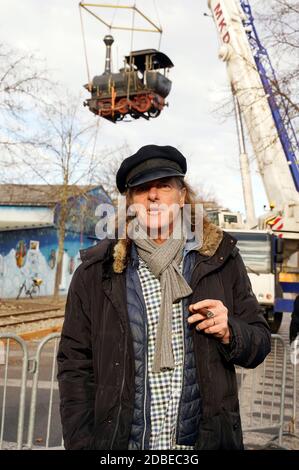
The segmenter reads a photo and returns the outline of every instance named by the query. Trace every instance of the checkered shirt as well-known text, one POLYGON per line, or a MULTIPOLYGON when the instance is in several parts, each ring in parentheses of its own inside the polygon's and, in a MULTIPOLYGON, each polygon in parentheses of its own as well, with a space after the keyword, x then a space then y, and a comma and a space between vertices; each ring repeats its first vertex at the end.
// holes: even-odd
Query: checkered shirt
MULTIPOLYGON (((148 377, 151 394, 150 412, 151 416, 151 432, 149 445, 149 449, 156 450, 166 449, 185 450, 191 450, 195 447, 176 444, 176 428, 178 416, 178 411, 182 388, 184 356, 183 307, 181 301, 173 305, 172 332, 172 348, 174 356, 175 368, 156 373, 152 373, 152 367, 154 355, 156 332, 159 316, 161 297, 161 293, 160 282, 149 269, 146 263, 139 256, 139 264, 138 271, 146 307, 148 328, 147 333, 148 344, 147 351, 147 365, 148 377)), ((182 273, 182 262, 180 268, 182 273)))

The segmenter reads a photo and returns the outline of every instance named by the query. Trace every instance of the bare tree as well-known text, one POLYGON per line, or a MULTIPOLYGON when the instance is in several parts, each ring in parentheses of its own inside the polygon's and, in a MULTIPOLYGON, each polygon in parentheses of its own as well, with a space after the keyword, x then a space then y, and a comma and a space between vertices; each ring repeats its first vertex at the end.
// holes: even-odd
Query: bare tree
POLYGON ((61 278, 66 223, 69 210, 69 198, 76 186, 78 197, 80 185, 86 187, 108 181, 107 166, 105 178, 101 173, 106 162, 116 154, 116 150, 100 151, 98 146, 99 120, 90 116, 82 106, 83 98, 72 96, 48 78, 48 74, 41 61, 32 55, 13 50, 6 45, 0 43, 0 155, 1 181, 12 183, 36 183, 52 185, 54 189, 61 186, 56 198, 59 208, 58 223, 58 252, 54 294, 57 295, 61 278))
MULTIPOLYGON (((30 181, 34 177, 35 182, 51 185, 56 188, 59 183, 59 191, 55 196, 59 208, 57 221, 58 229, 58 248, 54 295, 58 295, 61 280, 64 245, 66 230, 66 223, 70 208, 69 200, 72 195, 80 196, 80 185, 84 185, 83 190, 86 194, 86 188, 99 183, 102 179, 100 175, 105 164, 114 154, 114 150, 107 152, 100 151, 98 143, 99 125, 99 120, 89 116, 85 111, 82 105, 82 98, 63 93, 52 97, 49 103, 41 103, 38 113, 38 140, 31 139, 33 145, 28 145, 17 154, 18 168, 15 172, 15 177, 18 181, 22 172, 30 181)), ((12 181, 14 176, 10 175, 12 181)))
MULTIPOLYGON (((28 133, 28 129, 34 118, 35 111, 43 99, 48 90, 52 85, 52 83, 42 61, 32 54, 25 53, 11 48, 7 44, 0 43, 0 138, 1 158, 0 163, 2 167, 10 166, 14 161, 14 156, 15 150, 21 147, 25 147, 34 143, 31 139, 33 132, 28 133)), ((34 142, 37 140, 35 135, 34 142)))
MULTIPOLYGON (((266 93, 272 106, 275 102, 280 112, 281 117, 284 123, 284 127, 277 126, 275 133, 264 134, 263 138, 258 141, 260 152, 266 151, 274 145, 280 135, 286 128, 295 153, 298 146, 290 125, 298 132, 299 126, 299 103, 298 99, 299 93, 299 63, 298 59, 299 45, 299 0, 271 0, 267 2, 256 1, 252 0, 251 5, 254 22, 262 47, 259 55, 259 59, 263 65, 271 87, 271 94, 266 93), (273 68, 272 70, 266 59, 266 51, 268 54, 273 68)), ((215 114, 223 120, 235 116, 233 96, 229 84, 214 109, 215 114)), ((254 102, 250 102, 251 97, 257 101, 263 96, 262 84, 259 88, 249 88, 247 83, 242 90, 241 81, 238 85, 238 97, 249 94, 249 99, 243 99, 243 105, 240 105, 241 114, 243 118, 254 102)), ((244 128, 246 143, 248 143, 248 156, 250 163, 256 162, 257 153, 256 146, 252 145, 252 138, 248 138, 255 125, 254 119, 251 123, 247 121, 244 128)), ((260 115, 261 127, 263 119, 268 119, 266 113, 260 115)), ((256 66, 247 63, 248 66, 256 66)))
POLYGON ((96 181, 103 186, 105 190, 109 195, 114 205, 116 205, 119 194, 116 184, 116 174, 123 160, 127 157, 132 154, 131 150, 128 144, 126 143, 113 151, 113 158, 107 159, 105 165, 101 168, 101 172, 98 173, 96 181))
POLYGON ((261 25, 264 38, 263 39, 267 47, 276 72, 277 81, 271 82, 276 94, 282 96, 288 104, 288 110, 291 118, 296 119, 299 115, 299 101, 298 97, 299 93, 299 63, 298 59, 299 49, 299 0, 272 0, 267 5, 266 9, 257 2, 255 15, 258 22, 261 25))
MULTIPOLYGON (((298 59, 299 47, 299 0, 271 0, 268 2, 255 2, 252 8, 255 21, 255 25, 263 45, 266 48, 275 72, 276 78, 269 74, 269 78, 273 93, 279 103, 279 97, 283 98, 287 106, 289 116, 298 128, 299 104, 299 63, 298 59)), ((234 107, 230 87, 227 86, 223 95, 219 100, 214 109, 218 117, 225 119, 233 114, 234 107)))

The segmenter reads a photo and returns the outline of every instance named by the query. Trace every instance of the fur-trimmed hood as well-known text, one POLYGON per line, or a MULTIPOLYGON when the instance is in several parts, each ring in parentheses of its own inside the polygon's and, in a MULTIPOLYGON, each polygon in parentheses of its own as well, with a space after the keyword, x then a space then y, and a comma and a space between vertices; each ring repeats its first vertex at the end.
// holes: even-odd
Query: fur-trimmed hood
MULTIPOLYGON (((199 253, 205 256, 209 257, 214 255, 222 240, 224 232, 217 226, 211 222, 206 218, 204 218, 203 227, 202 241, 202 245, 198 249, 199 253)), ((128 259, 129 254, 128 249, 129 245, 126 239, 120 239, 116 244, 114 248, 113 255, 113 268, 114 272, 118 273, 122 273, 126 266, 128 259)))

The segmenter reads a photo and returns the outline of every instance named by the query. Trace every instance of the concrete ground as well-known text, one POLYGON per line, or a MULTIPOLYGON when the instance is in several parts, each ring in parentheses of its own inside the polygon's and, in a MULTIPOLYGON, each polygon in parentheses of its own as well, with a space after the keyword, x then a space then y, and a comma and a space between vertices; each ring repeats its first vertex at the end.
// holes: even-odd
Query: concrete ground
MULTIPOLYGON (((253 371, 245 371, 245 380, 243 384, 243 391, 241 388, 240 400, 242 420, 243 429, 255 427, 269 427, 279 423, 279 415, 281 403, 281 385, 283 366, 283 350, 282 345, 279 340, 276 344, 272 340, 272 351, 263 365, 253 371)), ((299 372, 298 365, 294 367, 291 361, 291 351, 289 343, 289 334, 290 314, 284 314, 282 324, 278 333, 282 338, 286 347, 286 377, 284 391, 284 408, 283 431, 281 443, 279 443, 278 434, 277 430, 265 432, 244 432, 244 441, 247 449, 267 449, 271 450, 283 448, 293 450, 299 450, 299 372)))

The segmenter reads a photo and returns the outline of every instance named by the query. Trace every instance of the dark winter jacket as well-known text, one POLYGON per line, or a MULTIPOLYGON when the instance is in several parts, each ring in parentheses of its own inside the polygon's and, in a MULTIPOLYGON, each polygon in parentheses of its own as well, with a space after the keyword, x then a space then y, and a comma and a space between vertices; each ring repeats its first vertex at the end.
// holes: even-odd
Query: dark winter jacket
MULTIPOLYGON (((58 374, 64 442, 66 449, 127 449, 133 421, 135 398, 135 381, 136 377, 133 339, 128 312, 127 291, 127 269, 123 263, 124 257, 120 243, 106 239, 96 246, 84 251, 81 256, 83 261, 73 276, 68 295, 65 317, 58 354, 58 374)), ((202 411, 195 443, 195 449, 242 449, 242 436, 234 364, 252 369, 262 362, 270 350, 270 333, 259 305, 253 293, 247 273, 234 238, 211 223, 204 223, 203 245, 195 254, 194 266, 189 276, 193 293, 188 299, 188 304, 209 298, 221 300, 228 310, 231 341, 229 345, 224 345, 218 340, 190 326, 193 342, 192 347, 196 368, 197 383, 200 392, 202 411)))
POLYGON ((291 321, 289 329, 289 339, 291 344, 296 338, 299 332, 299 296, 298 294, 294 302, 293 311, 291 317, 291 321))

